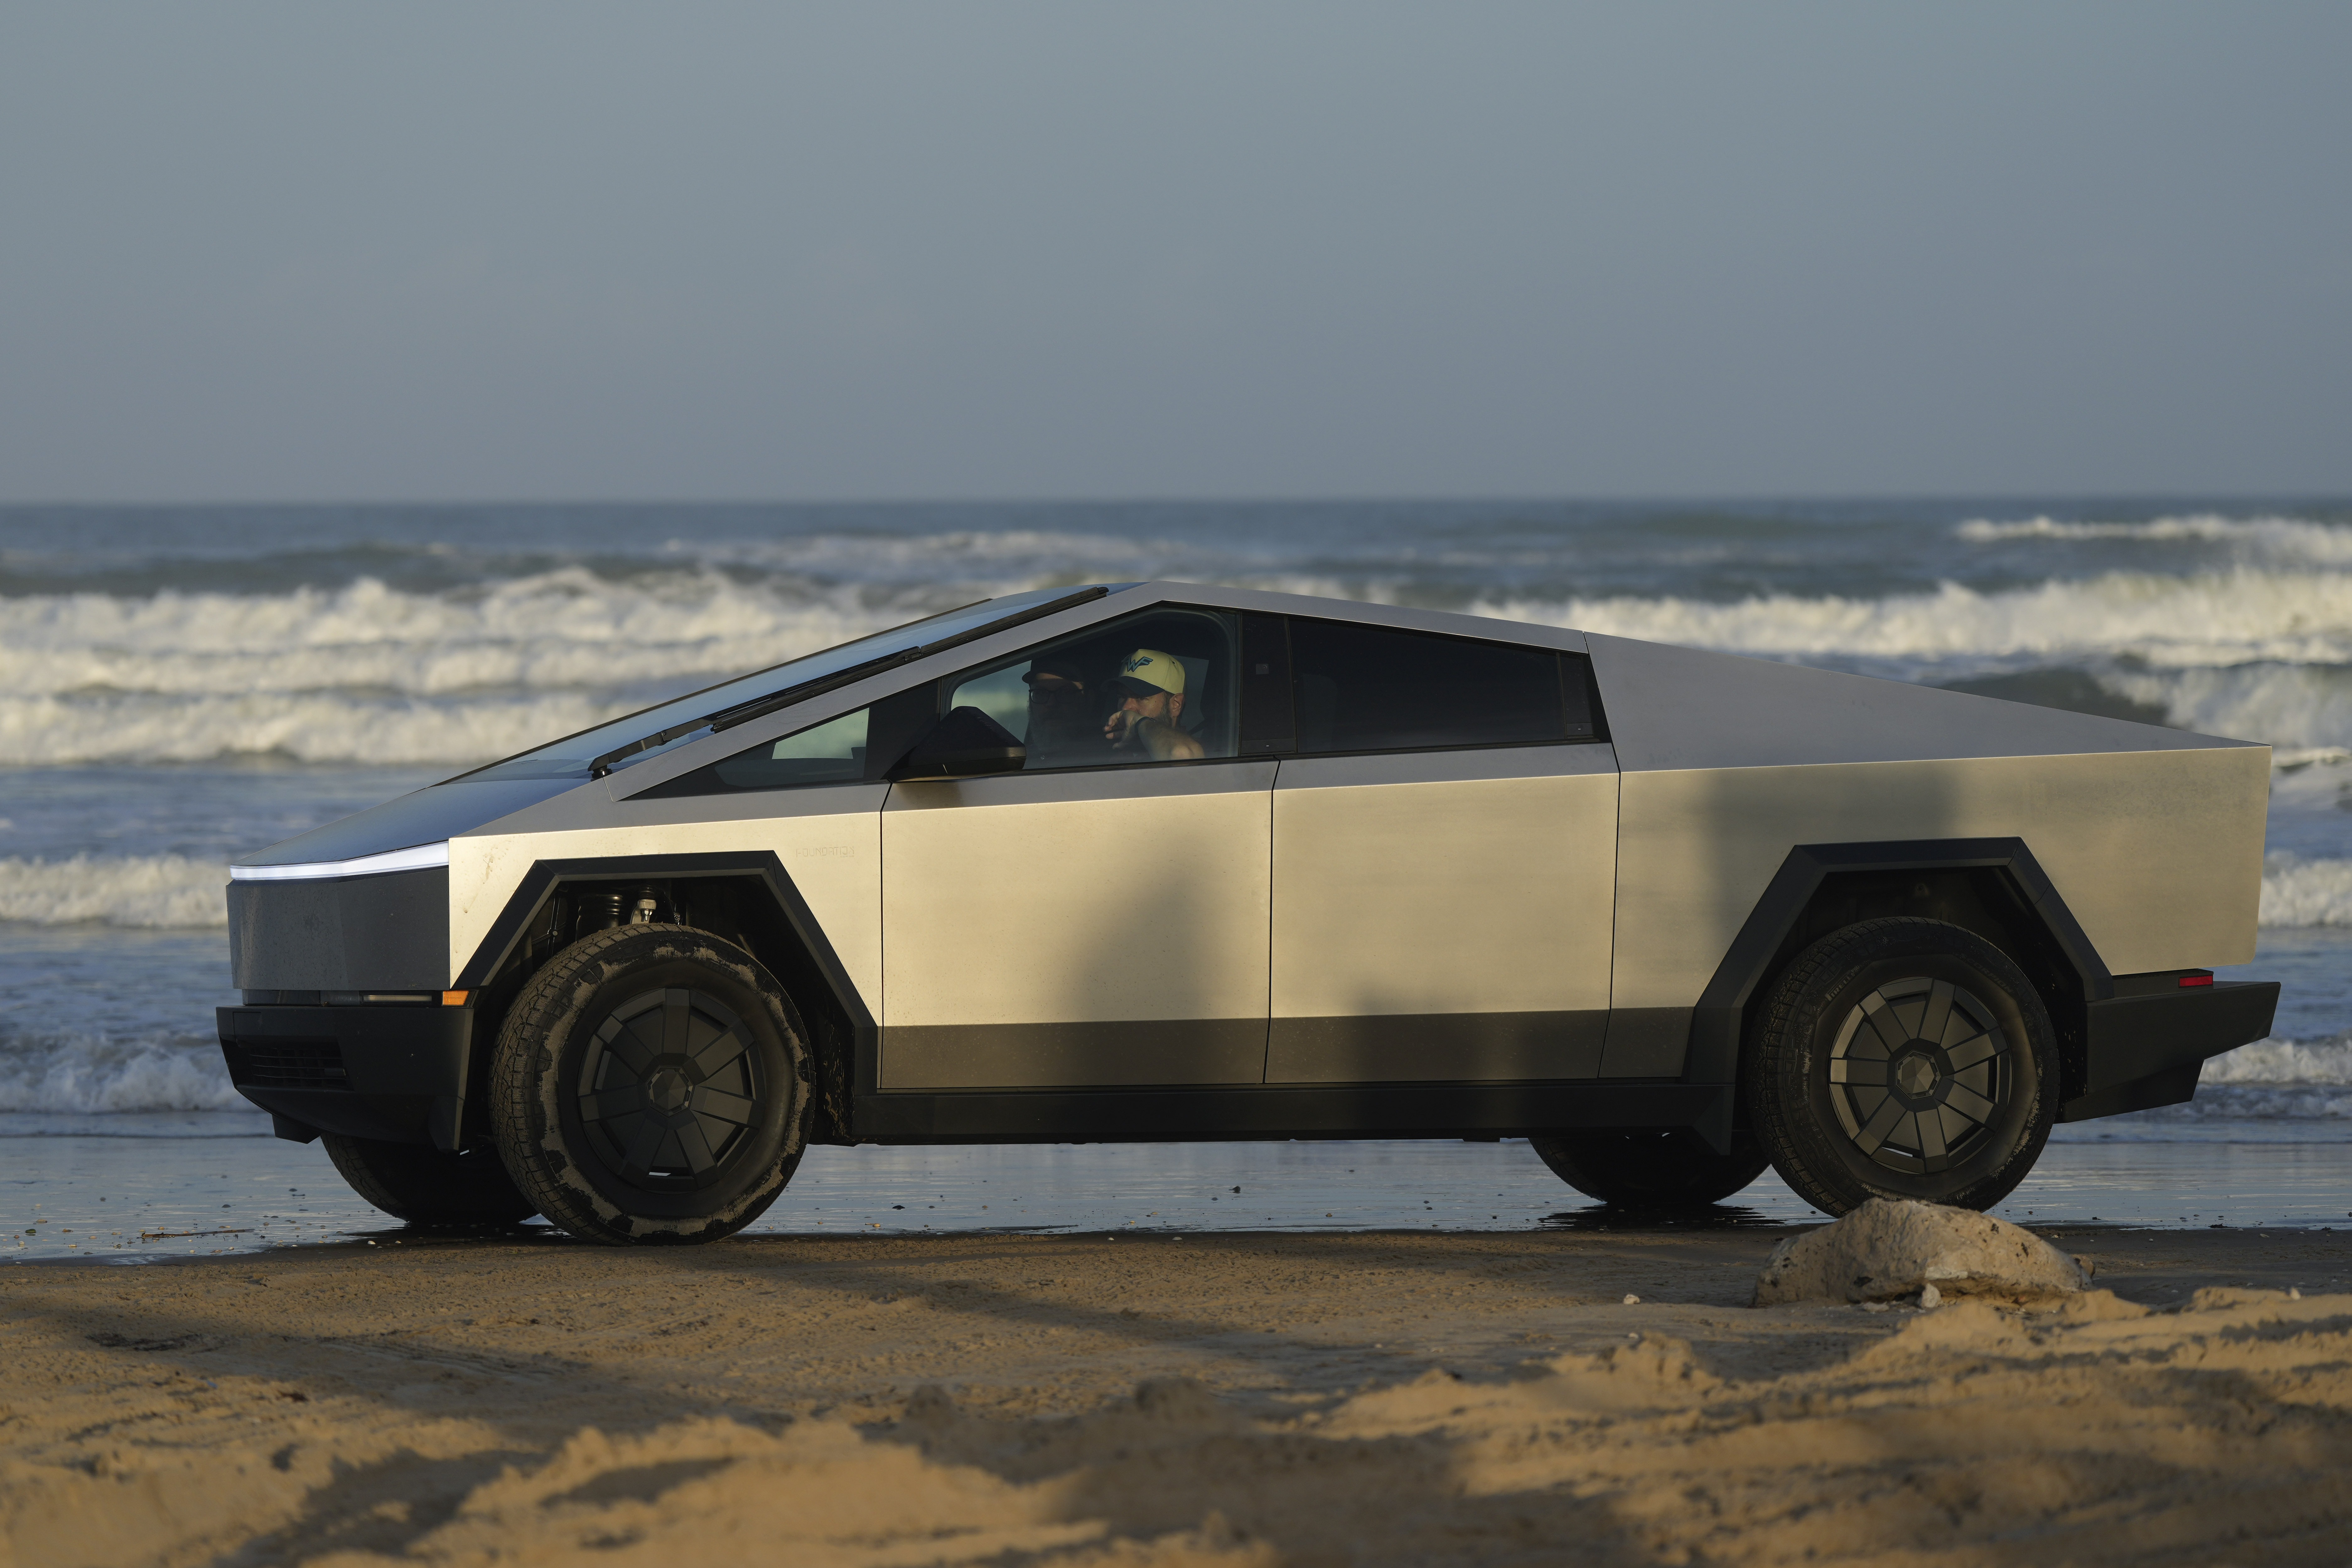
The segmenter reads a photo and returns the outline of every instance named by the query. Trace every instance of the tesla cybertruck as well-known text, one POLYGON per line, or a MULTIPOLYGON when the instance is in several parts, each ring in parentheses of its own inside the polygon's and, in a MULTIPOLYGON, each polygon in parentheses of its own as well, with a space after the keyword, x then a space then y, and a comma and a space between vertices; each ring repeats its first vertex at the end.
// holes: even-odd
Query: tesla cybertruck
POLYGON ((763 1212, 813 1144, 1522 1136, 1570 1186, 1617 1205, 1707 1205, 1775 1168, 1806 1201, 1836 1215, 1878 1194, 1985 1207, 2012 1190, 2054 1123, 2189 1100, 2204 1059, 2268 1033, 2278 986, 2213 979, 2253 956, 2270 755, 2265 746, 1906 684, 1496 619, 1165 582, 1038 591, 979 603, 742 678, 541 747, 242 858, 227 889, 237 1005, 217 1015, 232 1079, 288 1139, 318 1139, 369 1202, 415 1223, 499 1223, 540 1213, 575 1236, 624 1244, 722 1237, 763 1212))

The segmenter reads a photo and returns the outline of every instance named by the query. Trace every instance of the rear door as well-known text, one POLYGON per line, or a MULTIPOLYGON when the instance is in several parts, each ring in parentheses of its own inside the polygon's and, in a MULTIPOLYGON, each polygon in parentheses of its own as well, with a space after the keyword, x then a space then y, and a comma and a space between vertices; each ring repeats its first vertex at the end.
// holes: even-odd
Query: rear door
POLYGON ((1289 623, 1298 754, 1282 761, 1273 796, 1271 1018, 1265 1081, 1278 1084, 1559 1079, 1597 1077, 1608 1017, 1618 779, 1581 655, 1300 617, 1289 623))

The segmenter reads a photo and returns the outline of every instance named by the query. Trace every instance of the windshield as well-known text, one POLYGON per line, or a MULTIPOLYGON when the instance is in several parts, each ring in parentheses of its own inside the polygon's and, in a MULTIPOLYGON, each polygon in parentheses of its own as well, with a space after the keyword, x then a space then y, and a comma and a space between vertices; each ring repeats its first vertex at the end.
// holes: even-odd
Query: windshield
MULTIPOLYGON (((921 619, 666 701, 460 776, 466 780, 588 776, 593 763, 679 726, 691 726, 665 744, 690 738, 701 729, 695 721, 868 664, 929 645, 968 637, 997 623, 1082 592, 1063 586, 994 598, 921 619)), ((631 752, 625 761, 640 761, 656 747, 631 752)), ((1100 587, 1087 592, 1099 597, 1100 587)))

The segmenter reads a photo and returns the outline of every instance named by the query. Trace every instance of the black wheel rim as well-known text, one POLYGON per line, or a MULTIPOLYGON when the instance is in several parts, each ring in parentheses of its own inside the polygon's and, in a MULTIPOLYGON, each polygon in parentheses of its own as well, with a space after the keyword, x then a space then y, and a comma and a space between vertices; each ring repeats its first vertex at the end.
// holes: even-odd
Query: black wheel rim
POLYGON ((577 1088, 578 1110, 592 1148, 612 1175, 632 1187, 649 1192, 690 1192, 721 1182, 754 1142, 762 1089, 752 1036, 738 1015, 704 991, 669 987, 639 995, 614 1010, 597 1028, 583 1058, 577 1088))
POLYGON ((1851 1010, 1838 1035, 1828 1063, 1832 1104, 1845 1133, 1858 1151, 1874 1163, 1908 1175, 1946 1171, 1973 1153, 1997 1116, 2011 1082, 2011 1043, 1991 1010, 1971 993, 1947 981, 1918 977, 1890 982, 1872 992, 1851 1010))

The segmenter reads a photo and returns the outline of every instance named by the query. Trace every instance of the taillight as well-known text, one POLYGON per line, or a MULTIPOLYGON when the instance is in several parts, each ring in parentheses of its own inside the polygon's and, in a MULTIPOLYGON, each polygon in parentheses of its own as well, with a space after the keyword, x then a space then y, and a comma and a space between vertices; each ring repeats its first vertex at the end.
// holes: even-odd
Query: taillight
POLYGON ((2198 987, 2209 987, 2214 984, 2214 976, 2210 971, 2198 971, 2180 975, 2178 980, 2178 985, 2182 988, 2198 987))

